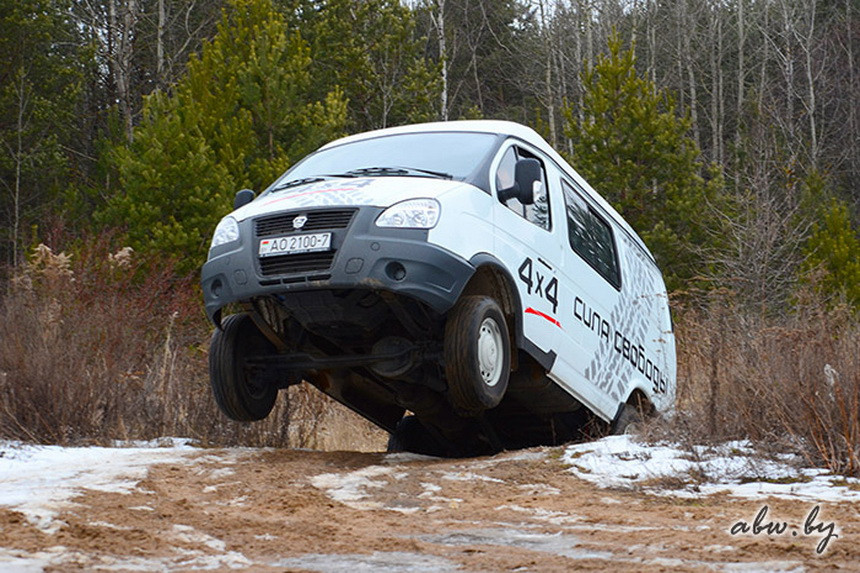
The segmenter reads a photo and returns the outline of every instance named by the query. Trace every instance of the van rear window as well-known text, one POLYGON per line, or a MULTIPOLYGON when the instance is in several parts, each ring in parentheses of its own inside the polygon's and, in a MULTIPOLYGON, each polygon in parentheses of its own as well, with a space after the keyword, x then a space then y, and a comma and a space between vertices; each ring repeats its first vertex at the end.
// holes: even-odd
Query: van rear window
POLYGON ((569 241, 572 249, 601 275, 616 288, 620 287, 621 282, 614 237, 610 226, 585 200, 568 182, 563 180, 562 185, 566 206, 568 225, 569 241))

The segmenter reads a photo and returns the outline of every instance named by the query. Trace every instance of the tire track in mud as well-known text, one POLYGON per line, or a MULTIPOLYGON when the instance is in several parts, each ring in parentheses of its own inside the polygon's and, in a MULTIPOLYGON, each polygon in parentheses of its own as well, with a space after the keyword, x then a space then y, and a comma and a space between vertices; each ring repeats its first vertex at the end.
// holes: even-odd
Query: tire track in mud
MULTIPOLYGON (((56 516, 59 524, 51 533, 38 530, 19 513, 0 509, 0 560, 24 570, 191 570, 198 569, 268 571, 485 571, 514 570, 687 571, 743 569, 787 571, 832 568, 855 571, 860 560, 860 514, 853 504, 828 504, 821 510, 840 527, 840 536, 823 555, 815 555, 815 537, 731 535, 729 529, 739 520, 751 520, 764 502, 715 495, 693 500, 654 496, 637 492, 600 489, 572 476, 560 462, 561 449, 540 448, 464 460, 446 460, 402 454, 373 454, 284 450, 198 450, 185 455, 185 461, 155 465, 130 493, 84 492, 56 516)), ((811 508, 808 502, 772 499, 766 501, 773 517, 800 524, 811 508)))

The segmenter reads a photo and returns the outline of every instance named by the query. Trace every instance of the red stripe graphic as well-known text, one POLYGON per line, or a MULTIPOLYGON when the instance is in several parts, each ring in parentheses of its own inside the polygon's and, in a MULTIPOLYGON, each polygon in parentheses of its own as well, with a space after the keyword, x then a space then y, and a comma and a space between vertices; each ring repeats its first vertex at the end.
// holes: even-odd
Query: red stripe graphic
POLYGON ((561 328, 560 322, 554 318, 546 314, 531 307, 530 307, 525 310, 525 314, 533 314, 544 318, 557 326, 561 328))

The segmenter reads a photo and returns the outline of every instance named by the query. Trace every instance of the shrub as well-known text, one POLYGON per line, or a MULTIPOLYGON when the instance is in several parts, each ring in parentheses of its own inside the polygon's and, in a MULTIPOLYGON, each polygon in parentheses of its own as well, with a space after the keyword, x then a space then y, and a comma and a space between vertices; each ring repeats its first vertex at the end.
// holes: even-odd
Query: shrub
POLYGON ((208 333, 191 278, 175 279, 170 263, 146 269, 129 248, 111 253, 106 239, 88 242, 71 254, 55 252, 40 244, 25 265, 15 271, 0 308, 0 436, 44 443, 68 444, 85 440, 146 439, 167 435, 183 435, 214 443, 230 442, 249 432, 257 443, 277 443, 286 433, 276 431, 276 421, 285 417, 284 413, 274 416, 269 428, 250 430, 212 421, 219 419, 207 387, 206 344, 208 333))
POLYGON ((204 315, 195 277, 177 278, 169 261, 147 266, 129 247, 112 252, 108 237, 83 242, 69 254, 39 244, 23 267, 17 269, 0 304, 0 438, 59 444, 157 438, 164 436, 190 437, 205 445, 288 446, 374 450, 384 448, 386 434, 315 390, 303 387, 291 388, 296 413, 291 415, 287 393, 283 393, 268 419, 249 425, 230 421, 216 407, 208 384, 208 346, 211 328, 204 315))
POLYGON ((789 449, 801 452, 810 463, 850 475, 860 474, 860 324, 849 307, 830 308, 816 297, 800 298, 791 312, 783 316, 764 315, 733 307, 731 293, 713 292, 706 304, 696 306, 689 304, 679 312, 676 327, 679 344, 678 414, 673 422, 676 438, 705 442, 748 438, 761 449, 789 449))

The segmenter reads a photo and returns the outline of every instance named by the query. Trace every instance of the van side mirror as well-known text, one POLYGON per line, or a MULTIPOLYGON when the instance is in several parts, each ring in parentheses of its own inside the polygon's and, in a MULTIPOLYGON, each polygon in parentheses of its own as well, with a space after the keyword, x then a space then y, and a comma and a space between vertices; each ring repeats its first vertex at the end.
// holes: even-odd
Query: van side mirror
POLYGON ((540 162, 536 159, 530 158, 526 158, 516 161, 514 176, 515 182, 513 186, 506 189, 498 190, 498 196, 500 201, 505 202, 513 198, 517 199, 521 204, 528 205, 534 203, 534 183, 541 181, 542 175, 540 162))
POLYGON ((255 192, 248 189, 244 189, 237 192, 234 201, 234 210, 238 209, 246 205, 254 200, 255 196, 255 192))

